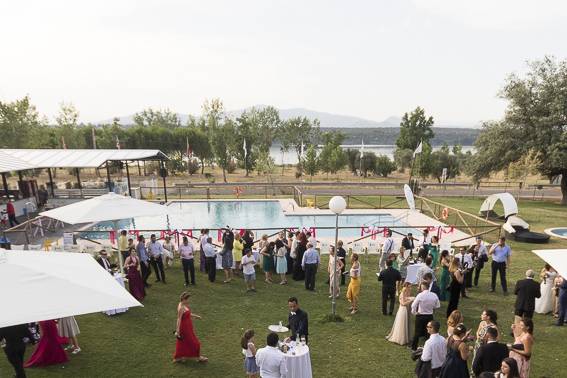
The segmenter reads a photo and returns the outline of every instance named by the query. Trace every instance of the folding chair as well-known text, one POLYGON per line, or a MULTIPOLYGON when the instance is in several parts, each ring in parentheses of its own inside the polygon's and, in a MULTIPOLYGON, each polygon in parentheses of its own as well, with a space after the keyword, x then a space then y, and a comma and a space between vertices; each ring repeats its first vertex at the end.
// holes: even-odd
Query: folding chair
POLYGON ((351 248, 352 253, 356 253, 359 255, 359 259, 365 255, 365 251, 363 250, 363 246, 362 242, 359 241, 357 242, 352 243, 352 250, 351 248))
POLYGON ((321 241, 320 244, 320 254, 323 255, 329 255, 330 245, 329 243, 325 241, 321 241))
POLYGON ((370 255, 380 256, 380 244, 375 240, 370 240, 369 242, 368 240, 367 255, 371 256, 370 255))
POLYGON ((41 244, 31 244, 29 245, 28 246, 28 250, 33 251, 39 251, 43 249, 41 244))
POLYGON ((23 250, 25 249, 25 245, 22 244, 22 245, 11 244, 11 249, 14 250, 23 250))

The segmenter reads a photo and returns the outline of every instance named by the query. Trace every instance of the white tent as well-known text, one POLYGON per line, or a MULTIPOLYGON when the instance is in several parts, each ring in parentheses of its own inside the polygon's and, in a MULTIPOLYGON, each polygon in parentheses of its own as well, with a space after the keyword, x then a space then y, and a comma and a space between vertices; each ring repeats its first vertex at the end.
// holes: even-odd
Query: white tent
POLYGON ((517 203, 515 199, 512 194, 508 193, 496 193, 498 194, 493 194, 487 197, 481 206, 480 213, 483 214, 492 210, 497 202, 501 200, 504 210, 504 217, 508 219, 508 216, 518 214, 518 208, 517 203))
MULTIPOLYGON (((122 219, 145 216, 150 216, 169 215, 170 211, 167 206, 123 196, 111 192, 104 195, 39 213, 40 215, 58 220, 69 224, 73 224, 108 221, 113 221, 115 231, 117 231, 117 221, 122 219)), ((121 268, 123 264, 121 254, 118 253, 121 268)))
POLYGON ((547 249, 545 250, 533 250, 533 252, 550 265, 563 277, 567 277, 567 249, 547 249))
POLYGON ((134 298, 88 254, 67 253, 35 251, 14 251, 0 250, 0 301, 2 309, 0 313, 0 327, 97 312, 142 305, 134 298))

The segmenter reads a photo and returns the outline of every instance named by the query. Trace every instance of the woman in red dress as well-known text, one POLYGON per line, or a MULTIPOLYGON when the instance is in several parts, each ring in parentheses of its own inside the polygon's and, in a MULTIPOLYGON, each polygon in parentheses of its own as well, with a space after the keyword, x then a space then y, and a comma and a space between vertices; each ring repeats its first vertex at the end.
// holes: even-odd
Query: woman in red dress
POLYGON ((140 261, 137 255, 135 248, 130 248, 129 255, 126 259, 124 265, 127 271, 127 277, 128 279, 130 292, 134 298, 135 298, 139 301, 143 300, 145 296, 145 291, 143 282, 139 271, 140 261))
POLYGON ((187 292, 182 292, 178 306, 177 326, 175 334, 177 339, 174 357, 174 362, 183 362, 189 358, 196 358, 200 362, 205 362, 209 359, 200 354, 200 342, 194 332, 192 318, 201 319, 201 316, 191 313, 189 306, 189 300, 190 294, 187 292))
POLYGON ((60 343, 57 327, 55 320, 39 321, 41 338, 34 352, 28 361, 24 365, 26 368, 31 367, 37 367, 63 363, 67 362, 68 358, 63 348, 60 343))

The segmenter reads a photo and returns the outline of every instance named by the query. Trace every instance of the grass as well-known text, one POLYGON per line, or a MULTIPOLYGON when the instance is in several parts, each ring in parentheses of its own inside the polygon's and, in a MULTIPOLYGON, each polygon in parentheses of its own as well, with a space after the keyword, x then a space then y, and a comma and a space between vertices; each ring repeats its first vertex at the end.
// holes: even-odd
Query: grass
MULTIPOLYGON (((144 303, 145 307, 131 309, 125 314, 110 318, 100 313, 76 317, 82 332, 79 339, 83 352, 76 356, 71 356, 67 365, 27 370, 29 377, 47 377, 64 376, 75 377, 120 376, 161 377, 184 376, 211 377, 244 377, 239 341, 244 329, 251 328, 256 330, 256 344, 263 347, 268 325, 287 320, 287 298, 292 295, 299 297, 301 307, 310 315, 310 343, 314 377, 409 377, 413 375, 414 365, 406 348, 389 343, 384 338, 391 328, 393 317, 383 317, 379 309, 380 291, 374 273, 378 262, 372 257, 368 262, 363 261, 363 271, 360 312, 352 317, 348 312, 343 289, 338 306, 339 313, 345 322, 323 322, 331 307, 325 283, 326 275, 320 271, 317 276, 317 294, 304 291, 302 282, 291 281, 288 286, 266 284, 260 279, 257 294, 245 294, 243 281, 237 280, 229 284, 209 283, 204 274, 198 273, 196 287, 192 288, 192 311, 204 317, 194 321, 196 332, 202 343, 202 353, 210 359, 208 364, 189 363, 173 364, 171 360, 175 342, 173 334, 178 296, 183 291, 181 267, 177 265, 167 270, 168 284, 153 284, 144 303)), ((535 314, 535 348, 532 360, 532 377, 552 377, 565 376, 563 358, 567 328, 554 328, 552 317, 535 314)), ((465 324, 476 329, 481 311, 485 307, 498 311, 500 328, 505 330, 504 342, 510 341, 507 331, 513 319, 513 306, 515 297, 488 293, 489 269, 485 268, 481 276, 480 287, 469 292, 472 298, 461 302, 460 309, 465 313, 465 324)), ((523 201, 519 204, 521 216, 536 230, 540 231, 547 227, 567 225, 567 210, 553 203, 523 201)), ((511 242, 514 253, 509 278, 509 285, 520 279, 527 268, 540 269, 544 262, 529 251, 540 246, 511 242)), ((439 201, 476 214, 482 199, 445 198, 439 201)), ((0 377, 9 376, 10 368, 5 358, 0 358, 0 377)), ((543 248, 567 248, 567 242, 553 239, 543 248)), ((446 304, 437 313, 437 319, 442 320, 446 304)), ((30 356, 32 348, 28 348, 26 357, 30 356)))

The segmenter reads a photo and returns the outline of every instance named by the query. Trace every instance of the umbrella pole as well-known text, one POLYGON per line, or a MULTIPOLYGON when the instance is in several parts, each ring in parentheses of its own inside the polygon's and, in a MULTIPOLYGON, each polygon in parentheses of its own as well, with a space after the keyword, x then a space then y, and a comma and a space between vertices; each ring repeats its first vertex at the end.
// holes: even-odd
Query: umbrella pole
POLYGON ((118 256, 119 262, 119 271, 121 275, 123 272, 124 264, 119 246, 118 238, 119 236, 119 232, 118 225, 117 221, 113 221, 113 226, 117 243, 118 256))

